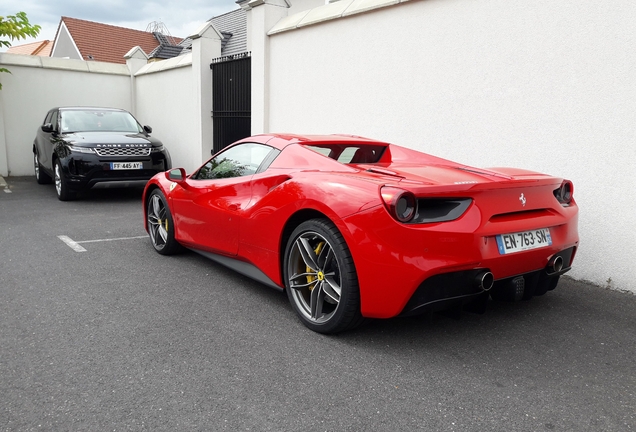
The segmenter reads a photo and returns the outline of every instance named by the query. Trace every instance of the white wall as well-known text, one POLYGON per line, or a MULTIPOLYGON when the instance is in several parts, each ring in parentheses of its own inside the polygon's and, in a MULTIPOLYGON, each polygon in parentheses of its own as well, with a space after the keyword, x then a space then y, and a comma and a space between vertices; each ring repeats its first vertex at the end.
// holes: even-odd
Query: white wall
POLYGON ((130 80, 126 66, 113 64, 0 53, 0 64, 12 72, 0 74, 0 81, 3 87, 0 91, 0 113, 3 117, 0 126, 0 175, 33 175, 33 159, 32 146, 37 128, 41 125, 48 110, 56 106, 83 105, 116 107, 130 110, 130 80))
POLYGON ((636 269, 631 251, 636 250, 636 79, 636 3, 629 0, 615 0, 610 4, 589 0, 430 0, 409 2, 270 35, 268 124, 263 129, 275 132, 326 133, 350 133, 382 139, 464 163, 479 166, 519 166, 573 179, 580 209, 580 247, 571 276, 620 289, 635 291, 636 269))
MULTIPOLYGON (((118 107, 133 112, 142 125, 150 125, 153 129, 152 136, 161 140, 170 152, 175 167, 183 167, 190 173, 209 157, 212 148, 211 87, 211 72, 208 66, 193 70, 191 54, 143 66, 132 79, 127 65, 65 59, 17 55, 0 53, 0 66, 11 70, 11 74, 1 73, 0 78, 3 87, 0 91, 0 176, 12 176, 33 175, 32 144, 37 130, 49 109, 57 106, 78 105, 118 107), (197 80, 207 80, 207 85, 196 85, 197 80)), ((220 40, 214 40, 219 43, 201 55, 205 58, 213 58, 217 48, 220 53, 220 40)))
POLYGON ((135 79, 136 83, 136 110, 135 115, 142 124, 149 124, 153 129, 152 135, 161 140, 168 149, 172 158, 173 166, 185 168, 188 173, 192 172, 202 161, 198 146, 195 116, 196 111, 195 102, 192 97, 193 91, 192 67, 181 67, 160 72, 138 74, 135 79))

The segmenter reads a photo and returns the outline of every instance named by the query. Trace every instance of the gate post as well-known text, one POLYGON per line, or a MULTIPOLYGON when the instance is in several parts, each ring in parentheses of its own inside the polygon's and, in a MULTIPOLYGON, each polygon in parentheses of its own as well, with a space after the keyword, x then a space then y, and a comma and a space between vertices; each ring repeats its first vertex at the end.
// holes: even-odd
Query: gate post
POLYGON ((135 116, 137 116, 136 109, 137 103, 136 98, 137 96, 135 75, 142 67, 148 63, 148 57, 140 46, 135 46, 127 53, 124 56, 131 78, 130 82, 131 90, 130 88, 131 102, 131 113, 135 116))
POLYGON ((252 54, 251 65, 252 69, 251 114, 251 134, 269 133, 269 64, 270 60, 268 31, 282 18, 288 15, 289 3, 285 0, 244 0, 237 3, 248 12, 248 49, 252 54))
POLYGON ((192 68, 194 88, 195 112, 195 127, 198 132, 196 144, 199 148, 200 160, 193 161, 193 166, 198 166, 209 157, 213 141, 213 124, 211 115, 212 109, 212 101, 209 95, 212 93, 212 79, 209 64, 211 58, 221 57, 221 42, 223 38, 219 31, 210 22, 206 22, 196 34, 188 36, 192 39, 192 68))

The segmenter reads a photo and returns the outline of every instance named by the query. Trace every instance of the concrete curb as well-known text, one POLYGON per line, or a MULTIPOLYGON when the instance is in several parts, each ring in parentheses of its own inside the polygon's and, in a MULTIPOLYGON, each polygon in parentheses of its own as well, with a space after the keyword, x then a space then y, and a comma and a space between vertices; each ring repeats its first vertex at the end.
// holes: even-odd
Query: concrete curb
POLYGON ((6 182, 2 176, 0 176, 0 188, 7 188, 8 186, 6 182))

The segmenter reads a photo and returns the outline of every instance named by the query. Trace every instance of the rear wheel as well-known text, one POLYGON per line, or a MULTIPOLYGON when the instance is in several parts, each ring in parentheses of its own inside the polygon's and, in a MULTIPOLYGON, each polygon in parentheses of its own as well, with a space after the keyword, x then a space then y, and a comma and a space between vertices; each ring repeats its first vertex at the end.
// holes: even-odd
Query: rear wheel
POLYGON ((287 294, 291 304, 304 325, 317 332, 326 334, 335 333, 354 328, 363 322, 360 310, 360 297, 357 277, 353 259, 344 239, 339 231, 328 219, 313 219, 300 224, 293 232, 287 244, 284 262, 284 275, 287 294))
POLYGON ((42 184, 47 184, 51 183, 51 177, 43 171, 40 163, 39 162, 39 158, 37 152, 34 152, 34 170, 37 183, 42 184))
POLYGON ((149 236, 152 244, 156 251, 163 255, 171 255, 179 252, 184 249, 176 240, 174 234, 174 225, 172 217, 164 195, 160 190, 156 189, 150 193, 147 203, 147 223, 149 236))
POLYGON ((72 191, 68 188, 63 170, 60 161, 56 160, 54 165, 55 169, 54 173, 54 177, 56 192, 59 200, 63 201, 67 201, 75 199, 76 193, 72 191))

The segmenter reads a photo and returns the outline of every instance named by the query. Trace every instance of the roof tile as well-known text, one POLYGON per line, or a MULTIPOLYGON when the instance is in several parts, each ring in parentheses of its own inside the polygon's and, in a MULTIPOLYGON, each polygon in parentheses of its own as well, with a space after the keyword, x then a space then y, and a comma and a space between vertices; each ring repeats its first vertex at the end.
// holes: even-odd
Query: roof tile
POLYGON ((49 56, 51 51, 52 45, 51 41, 46 40, 9 47, 6 53, 17 54, 31 55, 44 56, 49 56))
POLYGON ((65 24, 84 60, 89 60, 125 64, 124 56, 132 47, 139 46, 147 53, 151 52, 160 44, 152 33, 105 24, 62 16, 61 21, 65 24))

